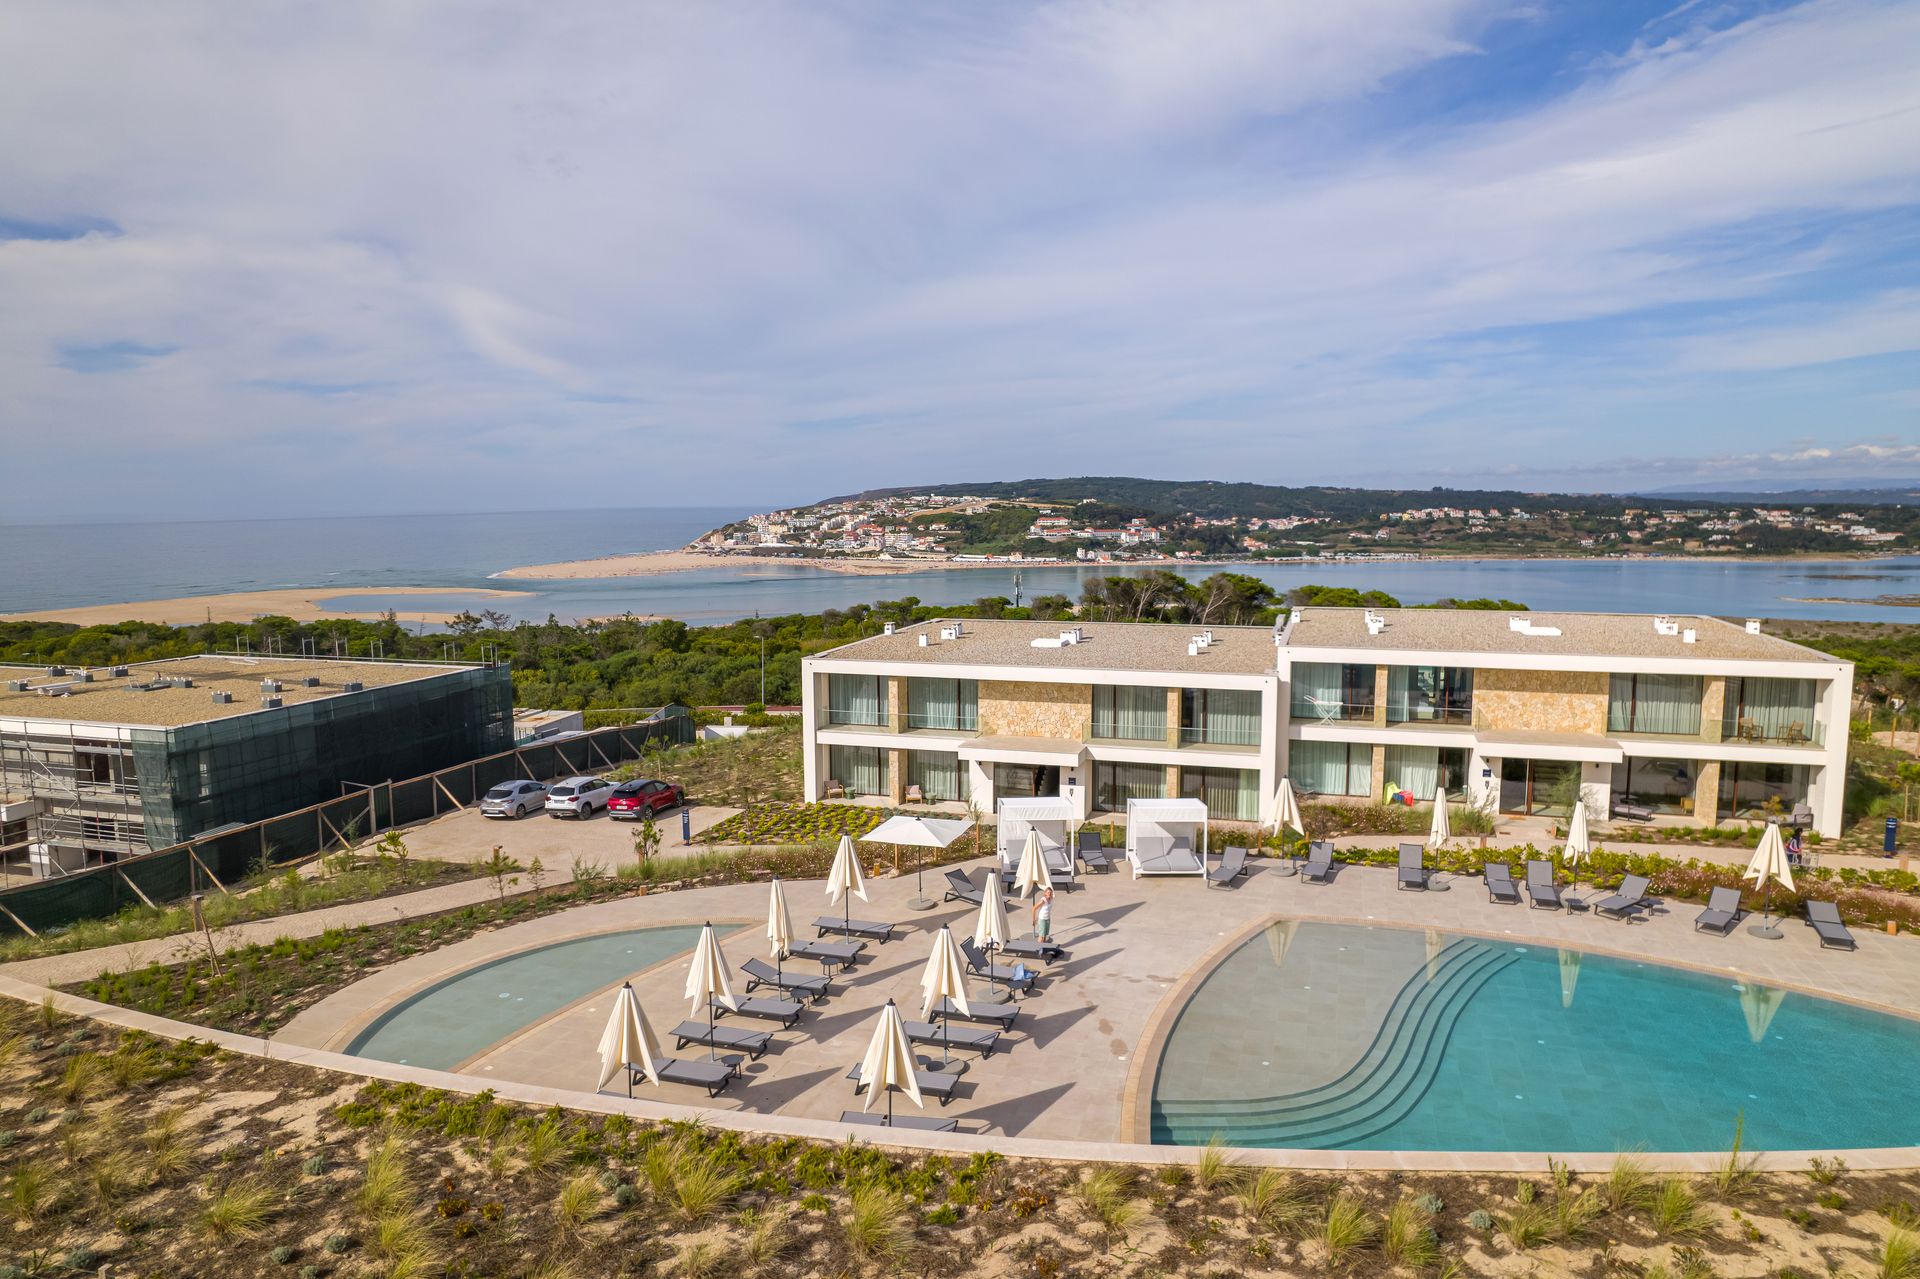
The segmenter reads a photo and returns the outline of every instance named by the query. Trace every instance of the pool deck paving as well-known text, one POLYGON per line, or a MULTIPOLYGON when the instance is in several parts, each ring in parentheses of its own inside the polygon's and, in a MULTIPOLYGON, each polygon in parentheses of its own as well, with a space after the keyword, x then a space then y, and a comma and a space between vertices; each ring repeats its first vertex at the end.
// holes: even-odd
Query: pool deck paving
MULTIPOLYGON (((1490 903, 1478 878, 1438 877, 1451 891, 1399 891, 1392 870, 1347 866, 1327 885, 1307 884, 1264 861, 1234 888, 1209 888, 1193 877, 1132 878, 1126 871, 1082 878, 1080 889, 1055 898, 1055 933, 1070 957, 1051 966, 990 1058, 955 1053, 967 1065, 950 1106, 927 1102, 924 1114, 958 1119, 964 1132, 1077 1142, 1144 1141, 1153 1065, 1176 1012, 1214 963, 1279 918, 1451 932, 1578 949, 1687 967, 1833 997, 1908 1015, 1920 1014, 1920 944, 1856 928, 1857 952, 1822 951, 1811 928, 1787 919, 1780 941, 1762 940, 1741 927, 1725 938, 1693 930, 1698 908, 1679 902, 1629 923, 1580 913, 1490 903)), ((773 1047, 762 1059, 742 1063, 744 1078, 711 1103, 694 1088, 640 1085, 640 1095, 688 1105, 828 1120, 860 1106, 844 1073, 863 1053, 880 1006, 890 997, 912 1018, 920 1015, 919 981, 934 930, 944 923, 969 933, 973 911, 956 903, 920 913, 907 908, 916 891, 912 874, 868 880, 870 902, 853 901, 854 917, 896 922, 895 940, 876 944, 793 1029, 730 1015, 721 1024, 772 1032, 773 1047)), ((748 884, 654 894, 589 905, 478 936, 381 970, 299 1015, 276 1036, 276 1044, 339 1051, 383 1009, 466 968, 557 941, 598 932, 712 920, 719 928, 739 994, 744 960, 765 954, 766 885, 748 884)), ((575 1093, 594 1091, 611 979, 604 990, 568 1006, 461 1064, 462 1074, 575 1093)), ((644 1010, 672 1054, 671 1027, 692 1014, 683 993, 687 959, 681 956, 632 976, 644 1010)), ((790 911, 801 936, 815 916, 832 913, 819 880, 787 884, 790 911)), ((1010 923, 1025 932, 1026 903, 1009 900, 1010 923)), ((974 982, 973 997, 989 997, 985 981, 974 982)), ((817 965, 789 962, 799 972, 818 972, 817 965)), ((692 1044, 676 1055, 706 1054, 692 1044)))

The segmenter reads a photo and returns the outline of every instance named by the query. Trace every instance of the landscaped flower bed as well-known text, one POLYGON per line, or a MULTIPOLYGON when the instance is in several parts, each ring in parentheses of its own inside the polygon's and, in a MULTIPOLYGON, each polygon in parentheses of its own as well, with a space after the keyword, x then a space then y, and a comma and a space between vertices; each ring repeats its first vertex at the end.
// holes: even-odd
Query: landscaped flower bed
POLYGON ((809 804, 773 803, 752 807, 708 829, 701 838, 708 843, 750 844, 806 844, 837 841, 843 835, 858 838, 872 830, 891 814, 886 810, 846 804, 809 804))

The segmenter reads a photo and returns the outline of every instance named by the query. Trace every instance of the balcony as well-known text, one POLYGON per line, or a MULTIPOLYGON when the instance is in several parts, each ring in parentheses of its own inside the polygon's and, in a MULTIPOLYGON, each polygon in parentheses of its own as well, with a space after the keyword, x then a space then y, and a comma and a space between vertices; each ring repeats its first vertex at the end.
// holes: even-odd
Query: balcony
POLYGON ((931 736, 970 737, 979 734, 977 714, 957 716, 950 714, 901 712, 896 718, 893 730, 899 733, 923 733, 931 736))
POLYGON ((1720 727, 1722 742, 1758 745, 1819 747, 1824 745, 1825 726, 1809 714, 1805 719, 1789 720, 1783 723, 1767 723, 1748 718, 1723 721, 1720 727))
POLYGON ((1370 722, 1374 721, 1376 703, 1372 698, 1350 700, 1344 699, 1329 700, 1304 695, 1294 698, 1291 708, 1291 717, 1297 721, 1329 723, 1348 722, 1370 722))
POLYGON ((1386 722, 1393 727, 1417 727, 1426 726, 1456 728, 1468 728, 1474 724, 1474 711, 1470 702, 1446 705, 1416 705, 1408 707, 1404 715, 1396 716, 1390 707, 1386 722))
POLYGON ((1183 749, 1209 749, 1234 753, 1244 753, 1258 748, 1261 739, 1258 726, 1248 729, 1220 727, 1184 726, 1179 731, 1178 746, 1183 749))

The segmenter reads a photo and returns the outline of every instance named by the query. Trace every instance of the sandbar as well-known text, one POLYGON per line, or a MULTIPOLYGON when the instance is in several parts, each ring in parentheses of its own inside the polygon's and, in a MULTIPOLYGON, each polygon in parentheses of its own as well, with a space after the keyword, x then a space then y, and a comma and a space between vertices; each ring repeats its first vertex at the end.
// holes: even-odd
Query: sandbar
MULTIPOLYGON (((412 598, 440 595, 517 598, 531 593, 499 589, 434 587, 337 587, 276 589, 0 614, 0 620, 36 620, 88 626, 133 621, 179 626, 210 622, 248 622, 265 615, 287 616, 302 622, 350 618, 378 621, 385 609, 334 610, 324 606, 330 600, 347 597, 395 596, 412 598)), ((450 612, 420 612, 409 609, 404 617, 409 621, 448 622, 455 615, 450 612)))

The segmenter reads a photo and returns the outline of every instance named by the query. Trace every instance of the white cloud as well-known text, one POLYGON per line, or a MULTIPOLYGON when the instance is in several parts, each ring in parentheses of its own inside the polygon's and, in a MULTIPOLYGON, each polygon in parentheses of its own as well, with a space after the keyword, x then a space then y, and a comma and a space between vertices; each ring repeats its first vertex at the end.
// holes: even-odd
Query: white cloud
MULTIPOLYGON (((1920 9, 1824 0, 1734 23, 1718 9, 1661 42, 1580 74, 1546 100, 1395 129, 1399 77, 1439 69, 1501 77, 1480 36, 1514 13, 1486 0, 1378 0, 1340 5, 1075 0, 924 11, 874 3, 580 3, 542 7, 177 5, 120 10, 24 0, 0 12, 0 218, 111 220, 121 234, 0 244, 0 437, 33 489, 59 500, 62 424, 84 420, 146 484, 315 449, 314 466, 368 471, 363 500, 402 505, 425 485, 467 485, 502 438, 594 451, 643 450, 675 475, 678 496, 805 495, 913 474, 1081 471, 1090 455, 1171 472, 1377 479, 1376 450, 1408 466, 1456 465, 1463 422, 1485 457, 1572 448, 1603 411, 1653 439, 1694 420, 1729 375, 1768 376, 1912 346, 1914 298, 1837 283, 1876 243, 1854 221, 1910 214, 1920 198, 1920 151, 1911 146, 1920 9), (91 377, 57 365, 61 342, 178 348, 135 374, 91 377), (1667 307, 1697 317, 1605 333, 1667 307), (390 464, 403 455, 437 462, 410 480, 390 464)), ((599 467, 567 494, 583 503, 632 499, 631 483, 599 467)), ((1906 412, 1872 387, 1861 411, 1906 412)), ((1765 426, 1785 439, 1808 429, 1783 417, 1765 426)))

